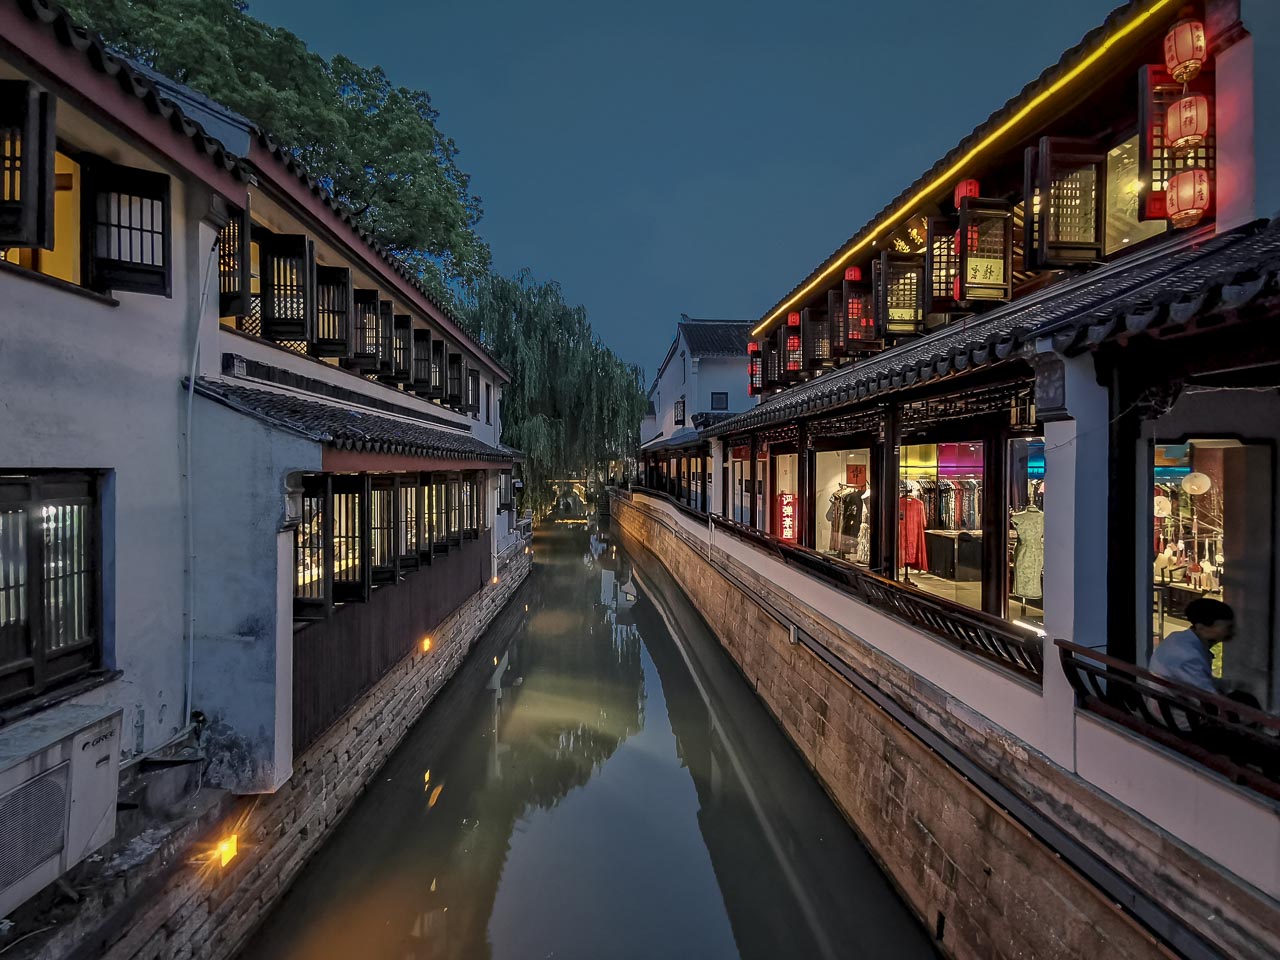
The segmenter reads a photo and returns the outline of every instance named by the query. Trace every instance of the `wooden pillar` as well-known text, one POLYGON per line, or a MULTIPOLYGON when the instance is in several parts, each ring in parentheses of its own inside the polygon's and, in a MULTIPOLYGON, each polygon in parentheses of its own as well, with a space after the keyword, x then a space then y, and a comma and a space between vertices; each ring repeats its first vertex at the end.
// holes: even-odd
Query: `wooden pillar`
POLYGON ((879 493, 873 542, 877 551, 872 556, 872 561, 882 576, 897 579, 896 557, 899 522, 898 468, 899 464, 899 435, 897 405, 891 404, 885 410, 883 420, 883 440, 880 446, 882 453, 878 481, 879 493))
MULTIPOLYGON (((1137 405, 1139 391, 1132 379, 1113 369, 1111 377, 1109 420, 1109 475, 1107 484, 1109 527, 1107 539, 1108 602, 1106 654, 1130 663, 1137 663, 1139 649, 1145 650, 1147 640, 1145 636, 1140 640, 1135 624, 1138 605, 1137 575, 1139 531, 1134 505, 1138 480, 1138 443, 1141 437, 1141 420, 1137 405)), ((1145 633, 1150 633, 1150 610, 1140 622, 1145 625, 1145 633)), ((1144 549, 1152 542, 1148 525, 1144 549)))
POLYGON ((983 533, 982 570, 982 609, 989 614, 1004 617, 1008 576, 1007 536, 1008 528, 1008 494, 1006 477, 1007 441, 1001 434, 986 438, 984 445, 983 478, 983 498, 981 524, 983 533))
POLYGON ((812 459, 812 452, 809 447, 808 424, 802 421, 798 424, 797 441, 797 540, 800 545, 813 548, 815 538, 814 497, 814 472, 812 459))
POLYGON ((754 529, 757 525, 757 497, 756 492, 758 468, 758 438, 756 434, 752 434, 749 446, 749 474, 748 489, 749 493, 748 506, 748 523, 754 529))

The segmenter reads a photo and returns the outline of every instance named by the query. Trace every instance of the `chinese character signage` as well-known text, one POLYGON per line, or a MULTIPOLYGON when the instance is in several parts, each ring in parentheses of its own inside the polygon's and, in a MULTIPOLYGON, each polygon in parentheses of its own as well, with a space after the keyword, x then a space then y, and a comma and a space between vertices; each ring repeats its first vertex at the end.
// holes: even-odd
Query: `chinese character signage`
POLYGON ((784 540, 794 542, 796 538, 796 498, 794 493, 785 492, 778 494, 778 513, 780 537, 784 540))

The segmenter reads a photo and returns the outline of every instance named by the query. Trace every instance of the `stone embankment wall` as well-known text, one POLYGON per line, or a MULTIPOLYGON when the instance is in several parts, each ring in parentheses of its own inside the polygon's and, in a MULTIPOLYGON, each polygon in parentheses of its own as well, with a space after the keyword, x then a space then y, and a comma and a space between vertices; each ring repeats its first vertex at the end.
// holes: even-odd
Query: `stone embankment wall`
MULTIPOLYGON (((623 498, 613 504, 613 523, 629 549, 646 548, 669 570, 909 904, 951 957, 990 960, 1034 957, 1061 960, 1169 957, 1173 954, 937 754, 802 645, 792 645, 788 630, 668 527, 623 498)), ((819 640, 839 650, 844 642, 798 611, 796 619, 819 640)), ((773 589, 758 577, 745 585, 764 597, 773 589)), ((911 690, 910 678, 900 678, 895 693, 911 690)))
POLYGON ((102 958, 106 960, 225 960, 234 956, 310 857, 321 846, 366 785, 524 581, 531 569, 532 555, 517 550, 498 583, 490 583, 431 632, 431 650, 418 650, 404 659, 294 763, 292 778, 274 794, 229 799, 213 814, 202 817, 202 827, 182 833, 185 844, 171 844, 169 869, 150 874, 135 884, 127 873, 95 904, 82 904, 79 933, 73 924, 19 957, 52 960, 102 958), (238 855, 226 867, 196 861, 209 856, 220 837, 233 832, 238 836, 238 855), (95 922, 91 933, 85 920, 95 922))

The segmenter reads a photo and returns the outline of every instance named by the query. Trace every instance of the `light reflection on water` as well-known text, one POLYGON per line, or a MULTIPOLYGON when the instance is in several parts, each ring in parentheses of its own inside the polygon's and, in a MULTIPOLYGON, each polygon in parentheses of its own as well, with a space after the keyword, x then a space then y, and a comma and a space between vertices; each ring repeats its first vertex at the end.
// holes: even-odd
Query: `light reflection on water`
POLYGON ((307 868, 242 956, 253 960, 494 958, 769 958, 933 956, 930 943, 728 660, 663 580, 665 572, 642 559, 644 579, 667 598, 658 608, 649 602, 628 554, 591 528, 563 525, 538 532, 536 572, 307 868))

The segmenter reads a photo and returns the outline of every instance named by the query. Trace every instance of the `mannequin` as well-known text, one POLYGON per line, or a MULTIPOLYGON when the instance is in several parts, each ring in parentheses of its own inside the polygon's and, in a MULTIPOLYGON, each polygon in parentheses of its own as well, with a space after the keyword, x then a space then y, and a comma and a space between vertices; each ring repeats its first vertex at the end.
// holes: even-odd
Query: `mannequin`
POLYGON ((1024 599, 1040 599, 1043 595, 1042 579, 1044 560, 1044 512, 1031 501, 1025 510, 1012 514, 1010 521, 1017 532, 1017 541, 1014 557, 1014 578, 1011 593, 1024 599))
POLYGON ((861 499, 863 503, 862 521, 858 531, 854 556, 854 563, 865 565, 870 564, 870 491, 869 487, 862 492, 861 499))
POLYGON ((924 505, 918 497, 918 486, 912 481, 906 481, 899 505, 899 566, 904 568, 904 580, 910 583, 908 571, 912 568, 919 570, 926 570, 928 566, 926 549, 924 505))

